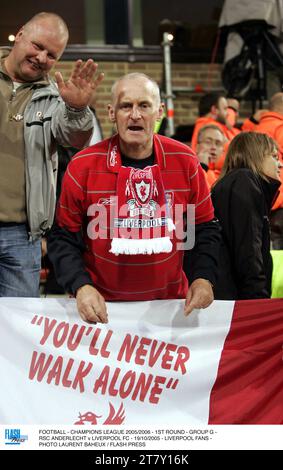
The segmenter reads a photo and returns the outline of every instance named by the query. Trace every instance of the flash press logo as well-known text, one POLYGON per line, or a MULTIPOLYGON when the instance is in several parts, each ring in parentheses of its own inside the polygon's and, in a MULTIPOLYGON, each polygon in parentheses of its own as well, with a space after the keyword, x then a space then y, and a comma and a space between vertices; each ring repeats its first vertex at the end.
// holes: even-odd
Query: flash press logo
POLYGON ((18 429, 5 429, 5 445, 19 445, 23 443, 27 440, 28 440, 28 436, 26 435, 21 435, 21 433, 20 429, 16 428, 18 429))

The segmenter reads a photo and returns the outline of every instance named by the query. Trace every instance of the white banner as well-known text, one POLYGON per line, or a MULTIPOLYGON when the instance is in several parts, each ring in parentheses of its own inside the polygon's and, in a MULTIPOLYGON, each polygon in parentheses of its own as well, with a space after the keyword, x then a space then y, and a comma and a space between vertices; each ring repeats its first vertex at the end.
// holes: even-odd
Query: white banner
POLYGON ((109 321, 107 325, 85 323, 79 319, 74 299, 46 299, 2 298, 0 302, 1 327, 0 338, 0 360, 1 386, 0 423, 7 425, 16 424, 55 425, 98 425, 111 424, 157 426, 207 425, 208 421, 210 392, 216 379, 221 352, 230 326, 234 302, 215 302, 208 309, 195 311, 186 319, 183 314, 184 301, 174 300, 143 302, 108 303, 109 321))

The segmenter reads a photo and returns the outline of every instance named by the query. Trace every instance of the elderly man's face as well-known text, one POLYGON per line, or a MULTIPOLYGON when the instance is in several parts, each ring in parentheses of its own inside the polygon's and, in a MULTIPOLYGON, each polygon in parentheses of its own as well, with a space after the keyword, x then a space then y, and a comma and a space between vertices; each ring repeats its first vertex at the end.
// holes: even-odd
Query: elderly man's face
POLYGON ((18 33, 15 40, 15 44, 13 49, 14 55, 14 61, 13 65, 14 77, 17 81, 30 82, 38 80, 44 77, 50 70, 63 52, 66 45, 67 38, 59 33, 57 24, 49 20, 41 20, 33 23, 27 27, 22 28, 18 33))
POLYGON ((135 148, 138 150, 137 156, 147 156, 152 147, 154 128, 156 120, 161 117, 163 110, 155 89, 151 82, 143 78, 139 78, 136 80, 130 79, 126 79, 117 84, 112 104, 109 108, 109 116, 112 122, 116 123, 117 129, 119 136, 122 151, 127 155, 132 154, 127 150, 135 148))

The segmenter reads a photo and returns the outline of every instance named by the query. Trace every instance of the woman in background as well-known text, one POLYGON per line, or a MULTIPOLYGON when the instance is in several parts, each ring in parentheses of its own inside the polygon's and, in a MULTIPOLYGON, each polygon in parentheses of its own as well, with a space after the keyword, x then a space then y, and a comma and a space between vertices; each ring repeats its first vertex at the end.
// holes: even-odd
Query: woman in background
POLYGON ((222 240, 219 265, 219 278, 214 289, 215 299, 244 299, 267 298, 271 296, 272 261, 270 253, 270 238, 269 215, 273 203, 277 196, 280 185, 280 167, 277 147, 273 139, 264 134, 245 132, 236 136, 230 144, 220 178, 213 187, 212 196, 216 216, 219 220, 222 228, 222 240))

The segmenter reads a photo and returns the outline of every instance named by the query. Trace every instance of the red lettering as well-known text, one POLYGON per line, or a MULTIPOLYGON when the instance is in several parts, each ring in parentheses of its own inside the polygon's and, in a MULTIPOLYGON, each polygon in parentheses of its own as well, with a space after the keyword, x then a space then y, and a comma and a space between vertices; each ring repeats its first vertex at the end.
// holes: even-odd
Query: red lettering
POLYGON ((135 360, 136 364, 143 365, 145 361, 143 358, 142 360, 142 356, 146 356, 147 352, 148 352, 147 349, 144 348, 144 344, 149 346, 151 344, 152 340, 147 338, 142 338, 140 341, 140 345, 137 349, 136 351, 135 360))
POLYGON ((115 396, 119 395, 122 399, 129 397, 134 401, 138 399, 143 403, 148 396, 149 402, 155 404, 159 402, 160 396, 163 390, 160 385, 166 383, 166 378, 159 376, 155 377, 151 374, 147 375, 143 372, 138 376, 137 371, 130 370, 120 377, 121 373, 121 369, 116 367, 111 379, 111 371, 109 366, 105 366, 100 375, 94 383, 93 392, 95 393, 99 392, 103 395, 107 394, 110 396, 115 396))
POLYGON ((190 350, 185 346, 178 347, 176 344, 161 342, 155 339, 154 340, 142 337, 141 340, 136 334, 133 338, 128 333, 125 337, 117 356, 117 360, 129 362, 133 359, 137 365, 145 365, 147 356, 148 356, 148 366, 153 367, 161 358, 161 367, 167 370, 173 368, 173 362, 174 364, 174 370, 178 371, 180 370, 183 375, 187 372, 186 367, 186 363, 190 357, 190 350))
POLYGON ((177 349, 177 345, 168 343, 166 346, 166 351, 164 354, 162 358, 161 367, 165 369, 170 369, 172 365, 172 361, 174 358, 170 353, 170 351, 174 351, 177 349))
POLYGON ((67 337, 69 329, 69 324, 65 322, 61 322, 56 328, 53 338, 53 343, 56 348, 58 348, 62 346, 67 337), (61 334, 61 338, 60 336, 61 334))
POLYGON ((67 388, 71 387, 72 384, 72 380, 69 380, 68 377, 72 368, 73 364, 74 364, 74 360, 73 359, 69 359, 69 360, 62 379, 62 385, 67 388))
POLYGON ((101 333, 101 329, 97 328, 94 333, 92 340, 89 347, 89 353, 92 355, 98 355, 100 351, 100 355, 105 358, 108 358, 111 352, 107 350, 107 347, 111 338, 113 331, 111 330, 108 331, 106 336, 104 339, 101 347, 94 347, 96 346, 101 333))
POLYGON ((153 340, 152 346, 150 351, 149 360, 149 366, 152 367, 154 366, 162 352, 166 344, 165 342, 161 342, 161 343, 156 352, 155 352, 158 342, 157 340, 153 340))
POLYGON ((85 361, 81 361, 80 363, 73 382, 72 388, 75 389, 79 386, 79 389, 80 393, 84 392, 85 388, 84 387, 84 379, 89 373, 92 368, 92 363, 88 363, 85 369, 84 370, 85 363, 86 365, 85 361))
POLYGON ((182 374, 184 374, 187 372, 185 363, 189 360, 190 356, 190 350, 185 346, 180 346, 177 351, 178 354, 174 368, 175 371, 178 371, 179 367, 180 369, 182 374))
POLYGON ((70 375, 74 366, 74 359, 69 359, 66 366, 64 371, 64 360, 62 356, 58 356, 51 368, 51 363, 54 358, 52 355, 49 355, 46 360, 46 355, 42 352, 37 359, 37 352, 34 351, 32 357, 29 374, 29 377, 32 381, 37 374, 36 378, 40 383, 46 374, 48 369, 50 368, 46 381, 49 385, 53 379, 56 385, 59 385, 63 369, 62 385, 68 388, 72 386, 73 390, 79 387, 80 392, 84 392, 84 379, 89 373, 92 367, 92 363, 88 363, 85 368, 85 362, 81 361, 77 370, 73 383, 69 378, 70 375))
POLYGON ((30 367, 29 374, 29 380, 33 380, 36 375, 38 375, 37 376, 36 380, 40 382, 41 382, 45 375, 53 359, 53 355, 49 355, 45 363, 46 355, 45 353, 40 353, 40 354, 37 360, 38 353, 35 351, 33 351, 30 367))
POLYGON ((116 368, 112 379, 110 383, 109 390, 109 394, 112 396, 117 396, 118 392, 118 390, 119 389, 115 388, 121 369, 117 368, 116 368))
POLYGON ((61 374, 63 365, 63 358, 64 357, 60 356, 55 360, 55 362, 52 368, 48 374, 47 378, 47 382, 48 384, 51 383, 52 380, 55 379, 55 384, 58 385, 59 385, 60 379, 61 374))
POLYGON ((120 389, 120 395, 122 399, 128 397, 132 390, 134 386, 136 375, 136 373, 132 371, 128 371, 124 376, 121 382, 120 389), (127 383, 128 381, 128 385, 127 383))
POLYGON ((95 392, 96 394, 100 387, 101 389, 101 393, 104 395, 106 392, 107 385, 109 378, 110 371, 110 367, 106 365, 98 378, 95 382, 93 389, 94 394, 95 392))
POLYGON ((77 334, 77 336, 76 333, 79 326, 76 324, 72 326, 68 339, 67 344, 68 349, 72 351, 74 351, 79 345, 81 341, 83 335, 86 329, 86 327, 85 326, 81 326, 77 334))
POLYGON ((154 385, 151 390, 149 398, 149 402, 155 404, 156 404, 159 402, 160 398, 160 396, 163 390, 159 385, 159 384, 163 384, 166 382, 166 378, 161 376, 156 376, 154 382, 155 382, 154 385))
POLYGON ((148 377, 143 373, 141 373, 138 380, 132 396, 132 400, 136 400, 138 396, 138 394, 140 394, 139 399, 140 401, 144 402, 145 399, 153 379, 153 375, 151 374, 150 373, 148 377))
POLYGON ((131 341, 131 335, 127 334, 120 349, 118 353, 117 360, 119 361, 123 360, 123 354, 124 356, 125 354, 125 359, 124 359, 126 362, 130 362, 130 360, 133 354, 135 348, 139 338, 136 334, 132 342, 131 341))
POLYGON ((54 319, 50 321, 49 318, 45 317, 44 320, 44 334, 40 342, 41 345, 44 345, 48 338, 57 322, 55 319, 54 319))
POLYGON ((96 344, 99 336, 101 332, 101 329, 97 328, 94 333, 92 340, 89 347, 89 353, 92 355, 97 355, 99 351, 98 349, 94 347, 96 344))
POLYGON ((110 329, 107 333, 106 337, 103 342, 101 349, 101 356, 107 358, 109 357, 110 353, 111 352, 106 350, 108 349, 106 349, 108 345, 110 340, 113 333, 112 329, 111 331, 110 329))

